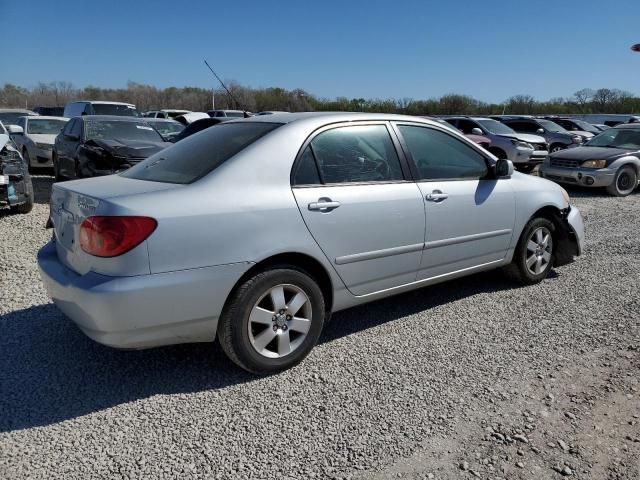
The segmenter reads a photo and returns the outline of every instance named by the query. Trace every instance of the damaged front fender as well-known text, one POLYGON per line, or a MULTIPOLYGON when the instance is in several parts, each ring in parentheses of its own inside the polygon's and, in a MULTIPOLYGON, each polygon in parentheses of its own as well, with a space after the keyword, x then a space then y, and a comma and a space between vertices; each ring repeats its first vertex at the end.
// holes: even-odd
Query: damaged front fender
POLYGON ((0 134, 0 207, 8 207, 13 211, 17 213, 27 213, 32 209, 34 201, 34 192, 32 182, 27 165, 17 149, 13 146, 8 135, 4 134, 0 134))

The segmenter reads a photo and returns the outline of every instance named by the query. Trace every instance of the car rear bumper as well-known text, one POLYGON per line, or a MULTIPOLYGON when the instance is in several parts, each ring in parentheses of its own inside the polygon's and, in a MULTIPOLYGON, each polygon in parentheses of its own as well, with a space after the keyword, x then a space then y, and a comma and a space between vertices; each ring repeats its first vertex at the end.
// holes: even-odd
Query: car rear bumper
POLYGON ((49 295, 60 310, 78 325, 85 334, 99 343, 118 348, 135 349, 182 343, 212 341, 215 337, 218 319, 228 295, 239 278, 250 267, 251 263, 239 263, 166 273, 124 277, 111 277, 90 272, 80 276, 59 261, 53 240, 39 250, 38 263, 42 279, 49 295))
POLYGON ((613 183, 615 175, 615 170, 606 168, 602 169, 572 168, 568 168, 554 167, 544 163, 540 168, 540 176, 547 179, 558 182, 593 187, 604 187, 613 183))

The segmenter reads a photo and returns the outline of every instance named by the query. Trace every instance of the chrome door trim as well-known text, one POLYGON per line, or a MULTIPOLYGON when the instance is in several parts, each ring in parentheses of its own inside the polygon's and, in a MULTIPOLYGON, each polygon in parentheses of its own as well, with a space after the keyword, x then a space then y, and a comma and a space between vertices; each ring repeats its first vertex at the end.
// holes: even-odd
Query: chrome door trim
POLYGON ((381 258, 389 256, 397 255, 419 251, 421 251, 424 247, 424 243, 418 243, 420 244, 407 245, 379 250, 348 255, 335 258, 335 264, 340 265, 381 258))
POLYGON ((453 245, 462 243, 505 235, 511 235, 513 229, 503 229, 499 230, 450 238, 427 242, 425 244, 425 249, 435 248, 445 246, 453 245))

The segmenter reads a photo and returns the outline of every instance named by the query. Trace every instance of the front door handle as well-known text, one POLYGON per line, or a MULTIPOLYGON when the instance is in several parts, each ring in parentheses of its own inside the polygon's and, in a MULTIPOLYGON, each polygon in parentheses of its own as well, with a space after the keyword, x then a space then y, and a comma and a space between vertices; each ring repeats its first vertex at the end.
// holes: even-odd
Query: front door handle
POLYGON ((317 200, 317 202, 313 202, 308 204, 308 208, 310 211, 314 211, 329 212, 339 207, 341 203, 337 201, 333 201, 329 198, 324 197, 317 200))
POLYGON ((426 195, 426 200, 429 201, 436 202, 440 202, 448 198, 449 195, 439 190, 434 190, 434 191, 426 195))

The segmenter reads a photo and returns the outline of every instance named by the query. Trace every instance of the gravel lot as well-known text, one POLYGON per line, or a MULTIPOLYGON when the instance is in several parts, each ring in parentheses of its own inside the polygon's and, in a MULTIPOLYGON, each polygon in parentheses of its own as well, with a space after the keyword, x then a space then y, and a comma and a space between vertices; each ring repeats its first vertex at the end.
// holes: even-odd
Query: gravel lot
POLYGON ((103 347, 89 340, 47 300, 36 268, 35 255, 51 234, 43 228, 48 212, 47 193, 51 180, 36 176, 38 196, 35 210, 28 216, 0 216, 0 478, 392 478, 533 478, 640 479, 640 295, 640 193, 620 200, 597 192, 571 191, 574 202, 582 211, 587 225, 587 253, 577 263, 558 269, 550 279, 535 287, 515 288, 496 273, 483 274, 406 294, 336 314, 310 357, 295 369, 270 378, 255 378, 233 367, 216 345, 188 345, 136 352, 122 352, 103 347))

